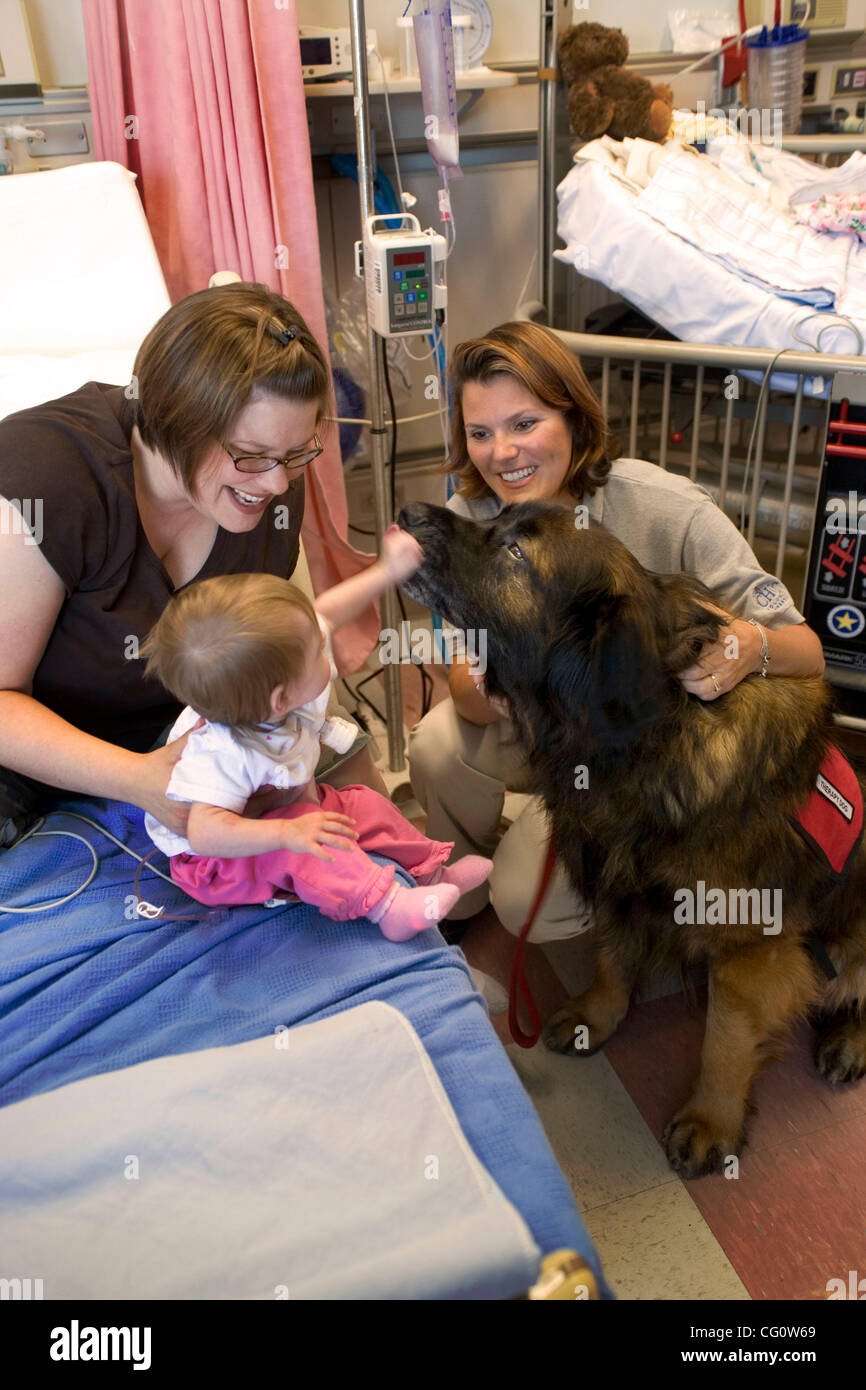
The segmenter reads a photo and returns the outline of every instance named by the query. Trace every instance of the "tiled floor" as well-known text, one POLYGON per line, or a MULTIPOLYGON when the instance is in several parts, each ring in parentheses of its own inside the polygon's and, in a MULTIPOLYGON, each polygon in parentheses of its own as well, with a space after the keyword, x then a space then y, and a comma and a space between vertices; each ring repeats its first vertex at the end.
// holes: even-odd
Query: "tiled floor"
MULTIPOLYGON (((652 979, 642 990, 627 1020, 598 1056, 573 1059, 549 1052, 541 1043, 528 1051, 512 1043, 505 1013, 493 1016, 492 1023, 533 1102, 601 1256, 610 1284, 621 1298, 643 1300, 826 1299, 828 1280, 866 1273, 866 1084, 834 1089, 818 1077, 811 1063, 808 1027, 799 1030, 786 1057, 770 1066, 758 1082, 758 1111, 735 1178, 717 1175, 686 1183, 669 1167, 657 1136, 687 1095, 699 1061, 705 994, 699 980, 689 1003, 675 978, 652 979)), ((590 942, 580 938, 527 950, 526 974, 543 1019, 591 979, 590 942)), ((507 988, 514 941, 489 908, 472 920, 459 946, 470 964, 507 988)), ((388 788, 407 796, 408 772, 391 773, 379 762, 388 788)), ((411 694, 406 709, 407 725, 419 716, 411 694)))

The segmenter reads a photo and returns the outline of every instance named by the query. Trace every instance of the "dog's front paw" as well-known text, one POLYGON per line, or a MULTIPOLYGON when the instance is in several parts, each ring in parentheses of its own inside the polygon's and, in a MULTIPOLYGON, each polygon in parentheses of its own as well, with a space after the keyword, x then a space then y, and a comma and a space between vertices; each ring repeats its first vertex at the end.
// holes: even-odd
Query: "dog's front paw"
POLYGON ((817 1070, 826 1080, 837 1084, 855 1081, 866 1075, 866 1021, 850 1019, 836 1027, 832 1027, 819 1036, 816 1042, 814 1056, 817 1070))
POLYGON ((739 1155, 745 1141, 744 1124, 736 1132, 733 1127, 728 1129, 705 1115, 685 1108, 673 1118, 662 1135, 662 1141, 671 1166, 687 1178, 695 1178, 722 1169, 729 1158, 739 1155))
POLYGON ((600 1030, 593 1028, 586 1022, 578 1000, 570 1000, 551 1017, 544 1026, 543 1039, 548 1049, 569 1055, 584 1057, 590 1056, 600 1048, 607 1039, 608 1034, 602 1036, 600 1030))

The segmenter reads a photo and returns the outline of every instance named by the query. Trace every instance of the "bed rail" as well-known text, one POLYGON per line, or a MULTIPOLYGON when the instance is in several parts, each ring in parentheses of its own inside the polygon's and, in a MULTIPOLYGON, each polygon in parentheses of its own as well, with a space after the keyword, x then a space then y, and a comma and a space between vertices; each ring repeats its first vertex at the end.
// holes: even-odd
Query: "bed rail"
MULTIPOLYGON (((866 375, 866 358, 785 350, 779 353, 763 349, 577 333, 550 326, 566 347, 581 359, 624 455, 647 458, 704 484, 741 529, 752 547, 763 544, 762 562, 777 576, 796 591, 811 538, 829 402, 810 394, 806 383, 831 382, 837 371, 866 375), (769 368, 797 379, 794 391, 762 390, 741 375, 747 371, 763 376, 769 368)), ((545 306, 532 300, 518 308, 517 318, 546 323, 545 306)))

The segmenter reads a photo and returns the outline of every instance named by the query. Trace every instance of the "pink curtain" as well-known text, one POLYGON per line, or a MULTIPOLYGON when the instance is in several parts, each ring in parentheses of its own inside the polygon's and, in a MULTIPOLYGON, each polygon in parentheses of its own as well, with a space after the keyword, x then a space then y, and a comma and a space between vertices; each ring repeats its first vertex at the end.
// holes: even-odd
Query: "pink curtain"
MULTIPOLYGON (((311 161, 302 80, 295 0, 82 0, 96 156, 118 162, 137 174, 139 191, 173 302, 207 285, 214 270, 235 270, 244 280, 261 282, 284 294, 298 307, 326 352, 327 340, 311 161)), ((303 539, 316 592, 363 568, 370 561, 347 543, 347 505, 336 426, 308 478, 303 539)), ((357 670, 372 647, 379 630, 379 616, 371 606, 364 620, 337 633, 336 654, 341 673, 357 670)))

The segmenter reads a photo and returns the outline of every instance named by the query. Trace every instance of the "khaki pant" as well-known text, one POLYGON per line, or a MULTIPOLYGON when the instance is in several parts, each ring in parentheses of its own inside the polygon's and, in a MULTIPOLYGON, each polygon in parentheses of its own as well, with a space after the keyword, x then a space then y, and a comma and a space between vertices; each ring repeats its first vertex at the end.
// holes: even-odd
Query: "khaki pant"
MULTIPOLYGON (((459 716, 450 697, 439 704, 411 731, 409 741, 410 778, 415 796, 427 812, 426 833, 434 839, 455 841, 453 860, 472 853, 494 857, 494 873, 485 885, 463 896, 449 918, 459 921, 480 911, 489 899, 503 925, 516 936, 527 919, 540 881, 549 840, 549 827, 540 801, 533 796, 500 839, 500 824, 506 791, 522 791, 528 778, 524 757, 514 744, 514 732, 510 721, 503 719, 482 727, 471 724, 459 716)), ((557 865, 528 940, 536 942, 574 937, 588 930, 591 924, 585 904, 573 894, 561 864, 557 865)))

